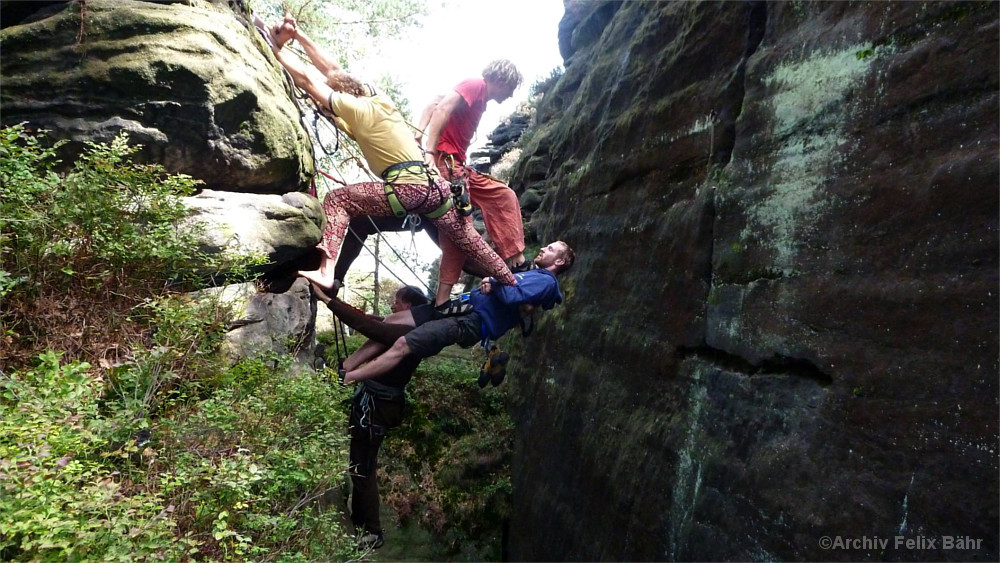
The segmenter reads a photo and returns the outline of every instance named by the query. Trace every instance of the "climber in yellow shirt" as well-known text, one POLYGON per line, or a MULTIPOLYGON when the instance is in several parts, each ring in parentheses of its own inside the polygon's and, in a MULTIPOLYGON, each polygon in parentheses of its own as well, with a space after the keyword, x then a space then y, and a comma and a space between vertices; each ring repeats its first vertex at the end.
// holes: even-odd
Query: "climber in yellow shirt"
POLYGON ((298 273, 325 289, 334 285, 334 265, 350 219, 359 216, 404 216, 408 213, 424 215, 465 254, 502 285, 516 285, 516 280, 502 259, 489 247, 470 223, 463 220, 452 205, 450 189, 446 183, 428 173, 423 163, 423 155, 400 113, 388 97, 375 93, 346 72, 299 29, 294 19, 287 15, 283 22, 271 28, 270 37, 275 56, 290 74, 296 86, 306 92, 318 106, 332 115, 340 128, 358 143, 370 169, 382 178, 383 182, 364 182, 333 190, 324 198, 323 207, 328 221, 321 241, 317 246, 323 255, 319 269, 298 273), (312 77, 298 60, 282 52, 283 44, 292 39, 299 41, 314 65, 326 78, 325 82, 312 77))

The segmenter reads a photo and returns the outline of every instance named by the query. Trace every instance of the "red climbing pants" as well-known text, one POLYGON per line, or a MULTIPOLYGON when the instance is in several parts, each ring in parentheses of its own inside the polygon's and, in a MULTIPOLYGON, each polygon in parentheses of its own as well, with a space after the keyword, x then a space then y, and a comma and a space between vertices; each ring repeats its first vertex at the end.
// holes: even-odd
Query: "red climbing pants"
MULTIPOLYGON (((524 234, 520 207, 515 192, 502 182, 452 160, 446 155, 438 154, 436 164, 443 177, 448 180, 461 177, 465 179, 472 204, 481 209, 487 232, 499 255, 506 260, 524 251, 524 234)), ((443 236, 439 242, 442 252, 440 271, 440 279, 442 283, 454 285, 458 281, 464 260, 463 252, 443 236)), ((471 223, 471 218, 466 218, 467 222, 471 223)))
MULTIPOLYGON (((324 199, 323 208, 327 218, 327 224, 321 241, 317 246, 331 261, 335 262, 351 218, 367 215, 374 216, 393 216, 382 182, 366 182, 331 190, 324 199)), ((459 256, 459 267, 466 256, 479 265, 502 284, 513 285, 517 283, 503 261, 485 242, 469 222, 463 220, 452 207, 443 216, 430 220, 439 230, 441 242, 448 241, 456 248, 459 256)), ((395 192, 400 202, 406 210, 419 214, 428 213, 437 209, 450 195, 450 190, 440 181, 433 189, 425 184, 395 184, 395 192)))

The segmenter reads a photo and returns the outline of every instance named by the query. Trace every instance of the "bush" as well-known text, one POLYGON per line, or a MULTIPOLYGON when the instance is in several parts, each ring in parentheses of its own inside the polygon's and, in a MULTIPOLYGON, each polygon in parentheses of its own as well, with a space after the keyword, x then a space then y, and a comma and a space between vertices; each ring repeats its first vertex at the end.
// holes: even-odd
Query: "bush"
POLYGON ((20 125, 0 130, 0 291, 5 305, 0 312, 0 339, 9 353, 0 358, 0 369, 20 365, 46 349, 64 350, 68 359, 86 360, 96 364, 130 336, 126 317, 134 306, 162 293, 167 280, 179 281, 199 259, 196 227, 182 226, 187 213, 180 198, 193 192, 198 182, 184 175, 167 175, 160 166, 131 164, 127 159, 134 151, 123 134, 108 145, 92 144, 66 175, 53 172, 57 142, 48 147, 43 135, 28 134, 20 125))
POLYGON ((52 284, 63 286, 74 281, 92 290, 112 285, 142 281, 161 283, 176 276, 195 260, 197 253, 196 230, 181 226, 187 212, 179 197, 193 194, 199 182, 185 175, 167 175, 161 166, 133 164, 126 159, 140 147, 127 145, 127 135, 121 134, 108 145, 91 143, 69 173, 61 176, 54 173, 55 151, 61 143, 46 148, 43 135, 28 134, 21 125, 0 129, 0 220, 3 226, 4 269, 8 280, 32 280, 34 287, 52 284))
POLYGON ((157 459, 147 476, 149 488, 158 489, 177 506, 178 536, 208 537, 199 548, 200 555, 241 559, 251 556, 305 556, 309 560, 345 560, 355 555, 351 539, 340 525, 341 511, 321 509, 317 502, 341 487, 346 476, 347 457, 346 416, 340 405, 348 391, 329 385, 314 373, 289 374, 290 358, 274 356, 243 361, 227 371, 224 385, 202 399, 184 405, 154 425, 152 437, 157 446, 157 459))
POLYGON ((115 445, 111 440, 116 424, 98 412, 102 385, 86 374, 89 364, 76 362, 60 366, 59 353, 45 352, 35 368, 0 377, 0 560, 84 560, 129 561, 150 557, 178 560, 194 542, 183 538, 176 542, 173 532, 172 508, 154 491, 130 492, 115 464, 119 458, 144 458, 148 452, 132 440, 115 445))
POLYGON ((318 500, 340 485, 345 474, 330 467, 330 458, 347 460, 344 412, 337 404, 345 393, 312 374, 293 375, 287 356, 247 360, 229 369, 217 352, 228 321, 228 311, 211 300, 190 301, 167 290, 198 286, 188 267, 200 262, 193 229, 179 227, 186 213, 178 197, 192 192, 195 182, 185 176, 167 176, 160 167, 128 163, 132 149, 121 136, 109 145, 93 145, 67 175, 54 174, 55 149, 19 126, 0 131, 0 295, 4 300, 0 315, 0 509, 0 560, 243 560, 249 558, 296 561, 346 559, 357 555, 340 525, 341 511, 322 509, 318 500))
POLYGON ((501 531, 504 520, 510 517, 510 463, 513 439, 513 422, 506 411, 506 386, 480 390, 475 382, 480 361, 469 359, 467 351, 450 357, 447 349, 443 355, 423 361, 410 386, 410 407, 402 426, 389 434, 379 461, 384 469, 383 499, 403 522, 415 520, 434 537, 434 559, 501 560, 501 531))

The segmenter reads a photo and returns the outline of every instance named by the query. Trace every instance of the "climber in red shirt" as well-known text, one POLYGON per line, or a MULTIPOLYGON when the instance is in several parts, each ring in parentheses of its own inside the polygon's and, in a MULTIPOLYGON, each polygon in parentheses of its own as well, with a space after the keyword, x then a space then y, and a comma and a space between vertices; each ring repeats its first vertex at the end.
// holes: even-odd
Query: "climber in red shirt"
MULTIPOLYGON (((416 135, 424 148, 425 164, 438 170, 443 178, 450 180, 460 178, 465 180, 472 205, 480 207, 487 231, 498 253, 513 271, 520 271, 528 264, 524 257, 524 234, 519 202, 514 192, 505 183, 466 166, 467 151, 488 101, 502 102, 511 96, 522 80, 521 74, 510 61, 501 59, 492 62, 482 71, 482 77, 461 81, 451 92, 434 100, 423 112, 418 127, 423 132, 416 135)), ((436 304, 447 302, 453 285, 458 281, 464 259, 458 248, 442 237, 440 244, 443 253, 441 261, 439 285, 435 300, 436 304)))

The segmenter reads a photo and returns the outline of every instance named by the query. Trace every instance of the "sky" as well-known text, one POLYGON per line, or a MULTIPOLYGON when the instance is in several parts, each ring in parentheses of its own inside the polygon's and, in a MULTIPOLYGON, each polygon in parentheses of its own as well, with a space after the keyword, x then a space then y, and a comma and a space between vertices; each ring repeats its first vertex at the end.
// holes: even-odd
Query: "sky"
MULTIPOLYGON (((563 64, 558 47, 558 24, 564 12, 563 0, 429 0, 429 13, 422 21, 422 27, 410 32, 404 40, 382 45, 380 64, 399 62, 392 66, 392 73, 401 84, 402 93, 408 100, 414 123, 418 119, 421 111, 435 96, 446 93, 461 80, 481 76, 481 71, 490 61, 500 58, 510 59, 522 73, 524 81, 511 98, 502 104, 489 102, 472 144, 473 150, 486 144, 488 134, 522 102, 527 99, 530 86, 539 79, 548 77, 553 69, 563 64)), ((397 235, 390 233, 385 236, 390 245, 409 248, 414 242, 423 262, 430 262, 440 254, 439 249, 421 232, 412 243, 409 233, 397 235)), ((375 263, 368 253, 363 251, 351 270, 370 271, 375 263)), ((391 269, 406 283, 416 283, 405 267, 389 265, 391 269)))
POLYGON ((402 93, 408 98, 414 121, 418 118, 421 110, 436 96, 447 92, 461 80, 481 76, 481 71, 491 60, 509 58, 523 74, 525 80, 511 98, 502 104, 490 102, 480 124, 473 147, 478 148, 487 142, 486 136, 527 97, 530 86, 538 79, 547 77, 553 69, 563 64, 558 47, 558 24, 564 12, 562 0, 429 0, 430 15, 422 19, 423 26, 408 34, 406 39, 384 46, 383 54, 391 61, 409 61, 392 67, 394 76, 403 83, 402 93))

